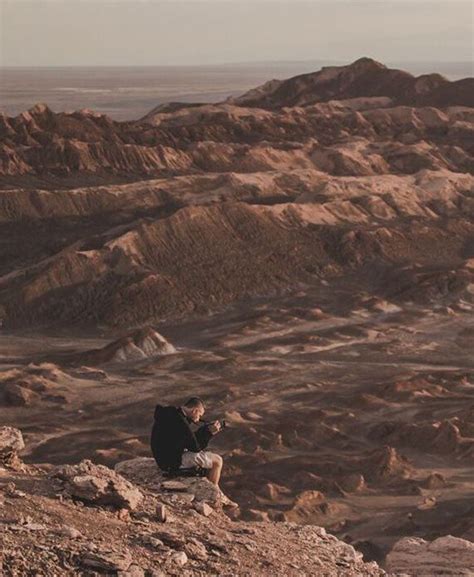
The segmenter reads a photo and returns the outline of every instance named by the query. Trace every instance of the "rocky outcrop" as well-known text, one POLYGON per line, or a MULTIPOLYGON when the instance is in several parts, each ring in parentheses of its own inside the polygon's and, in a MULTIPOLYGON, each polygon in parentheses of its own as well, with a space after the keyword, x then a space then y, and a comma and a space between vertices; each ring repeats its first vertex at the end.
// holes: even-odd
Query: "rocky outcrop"
POLYGON ((16 369, 8 370, 0 374, 0 394, 4 403, 11 406, 28 406, 40 403, 66 403, 70 397, 69 390, 70 385, 74 384, 74 379, 55 365, 51 363, 44 363, 37 365, 32 363, 21 369, 16 369))
POLYGON ((161 335, 151 327, 147 327, 133 332, 128 335, 113 342, 101 349, 85 353, 80 355, 82 362, 93 364, 120 363, 134 362, 149 359, 156 357, 176 353, 176 348, 161 335))
POLYGON ((137 484, 155 484, 159 485, 164 479, 161 474, 154 459, 146 457, 138 457, 117 463, 114 468, 116 472, 130 481, 137 484))
POLYGON ((95 465, 91 461, 85 460, 77 465, 67 465, 56 470, 54 476, 64 482, 66 491, 73 497, 89 503, 104 505, 110 505, 117 508, 136 509, 143 497, 140 491, 120 475, 101 465, 95 465))
POLYGON ((132 482, 138 485, 151 486, 162 491, 169 492, 185 493, 192 496, 192 501, 199 503, 208 503, 217 508, 221 508, 227 501, 225 495, 214 485, 205 478, 183 477, 176 479, 167 479, 161 475, 154 460, 155 459, 142 457, 120 462, 115 467, 115 471, 132 482))
POLYGON ((469 576, 474 574, 474 543, 448 535, 428 542, 420 538, 408 537, 397 542, 388 555, 386 561, 388 571, 398 574, 409 575, 415 577, 442 575, 461 576, 469 576))
POLYGON ((2 561, 6 574, 18 575, 26 573, 32 565, 44 574, 71 576, 90 572, 135 577, 153 577, 159 574, 174 575, 234 575, 291 576, 317 574, 337 577, 342 574, 348 577, 381 577, 386 574, 376 563, 364 563, 361 553, 319 527, 298 525, 293 523, 244 523, 230 520, 222 511, 218 502, 213 501, 207 488, 200 494, 200 487, 211 485, 206 479, 194 479, 192 488, 187 479, 166 482, 159 478, 153 459, 133 459, 117 465, 116 470, 140 483, 140 489, 113 470, 84 461, 78 465, 68 465, 48 476, 41 467, 28 467, 20 473, 12 471, 2 477, 0 488, 0 524, 2 528, 2 561), (23 485, 28 492, 15 490, 17 484, 23 485))

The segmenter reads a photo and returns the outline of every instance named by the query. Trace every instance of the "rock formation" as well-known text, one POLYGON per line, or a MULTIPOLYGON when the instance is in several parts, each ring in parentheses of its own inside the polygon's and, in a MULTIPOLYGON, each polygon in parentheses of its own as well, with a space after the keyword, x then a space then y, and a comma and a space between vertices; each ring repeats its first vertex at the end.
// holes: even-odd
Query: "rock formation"
POLYGON ((70 395, 70 386, 74 384, 74 379, 55 365, 51 363, 42 363, 38 365, 32 363, 22 369, 12 369, 1 374, 0 379, 0 384, 3 385, 3 400, 6 405, 23 406, 27 406, 41 402, 44 403, 66 403, 70 395))
POLYGON ((95 465, 91 462, 86 460, 76 465, 67 465, 59 469, 54 473, 57 478, 64 482, 66 491, 73 497, 89 503, 95 503, 105 505, 111 505, 119 508, 136 509, 142 499, 142 494, 132 484, 127 481, 120 475, 101 465, 95 465))
POLYGON ((95 364, 114 363, 121 363, 137 361, 148 359, 159 356, 171 354, 176 352, 174 346, 155 330, 149 327, 132 332, 132 333, 113 342, 101 349, 87 352, 81 355, 81 360, 87 363, 95 364))
MULTIPOLYGON (((88 461, 63 467, 52 476, 46 474, 42 467, 28 466, 21 473, 2 469, 0 520, 3 570, 6 575, 19 575, 31 569, 50 575, 75 575, 90 572, 104 574, 154 577, 160 575, 229 574, 291 575, 312 574, 382 577, 385 573, 374 563, 364 563, 361 555, 351 546, 340 541, 320 527, 299 525, 291 523, 243 523, 230 520, 222 511, 218 502, 207 499, 209 481, 198 479, 175 489, 161 481, 151 460, 136 459, 117 465, 118 470, 134 478, 136 486, 108 468, 95 465, 88 461), (57 476, 67 484, 58 486, 56 481, 57 476), (162 514, 163 507, 169 512, 165 518, 162 514)), ((17 437, 21 437, 20 431, 9 431, 17 437)))
POLYGON ((443 536, 429 543, 423 539, 410 537, 397 542, 387 557, 387 569, 396 574, 406 574, 414 577, 419 576, 451 575, 455 576, 470 575, 474 574, 474 543, 450 536, 443 536))

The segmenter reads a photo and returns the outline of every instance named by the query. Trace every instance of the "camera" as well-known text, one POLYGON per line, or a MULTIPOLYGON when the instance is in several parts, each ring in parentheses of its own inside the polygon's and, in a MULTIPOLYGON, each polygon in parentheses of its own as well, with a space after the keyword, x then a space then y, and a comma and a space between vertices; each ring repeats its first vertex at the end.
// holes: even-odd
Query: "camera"
MULTIPOLYGON (((220 419, 222 420, 216 420, 220 423, 221 427, 221 430, 226 429, 228 425, 226 420, 224 419, 220 419)), ((208 426, 212 425, 212 424, 217 421, 205 421, 201 420, 200 422, 208 426)))

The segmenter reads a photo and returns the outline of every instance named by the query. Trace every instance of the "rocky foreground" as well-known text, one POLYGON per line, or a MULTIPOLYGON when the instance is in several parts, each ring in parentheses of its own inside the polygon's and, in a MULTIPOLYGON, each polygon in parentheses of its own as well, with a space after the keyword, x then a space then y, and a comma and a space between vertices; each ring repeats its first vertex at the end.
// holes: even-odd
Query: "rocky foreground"
MULTIPOLYGON (((24 445, 20 431, 4 426, 0 431, 0 525, 2 574, 6 576, 40 575, 49 576, 106 574, 127 577, 178 575, 262 575, 381 576, 387 574, 375 562, 363 563, 362 554, 319 527, 285 522, 241 522, 232 520, 232 509, 226 514, 226 496, 206 479, 163 479, 151 458, 138 458, 119 463, 113 470, 86 460, 78 464, 55 467, 47 465, 25 465, 18 456, 24 445)), ((391 575, 470 575, 474 569, 474 544, 448 536, 429 544, 419 539, 406 539, 396 544, 387 561, 391 575)))
POLYGON ((360 553, 318 527, 302 526, 292 523, 245 523, 233 521, 223 512, 223 495, 205 479, 163 480, 151 459, 137 459, 121 463, 113 470, 87 461, 63 467, 23 465, 16 452, 23 447, 22 435, 14 429, 2 428, 0 432, 0 453, 3 461, 0 470, 0 526, 2 574, 6 576, 40 575, 49 576, 108 574, 133 577, 171 575, 359 575, 381 576, 385 573, 374 563, 364 563, 360 553))

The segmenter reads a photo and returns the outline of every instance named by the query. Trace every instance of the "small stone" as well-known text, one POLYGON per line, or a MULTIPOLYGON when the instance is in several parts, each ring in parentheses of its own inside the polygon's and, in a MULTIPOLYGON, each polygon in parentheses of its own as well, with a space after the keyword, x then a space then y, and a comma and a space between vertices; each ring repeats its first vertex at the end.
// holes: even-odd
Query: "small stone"
POLYGON ((262 511, 254 509, 249 509, 247 513, 247 516, 252 520, 258 522, 262 522, 269 521, 269 516, 267 512, 262 511))
POLYGON ((171 494, 170 497, 170 502, 179 506, 181 506, 190 505, 195 499, 195 498, 194 494, 181 492, 177 494, 171 494))
POLYGON ((118 577, 145 577, 145 571, 139 566, 135 564, 133 564, 125 571, 118 571, 117 576, 118 577))
POLYGON ((211 506, 207 503, 203 501, 199 501, 194 504, 194 509, 202 515, 206 517, 210 516, 213 512, 213 510, 211 506))
POLYGON ((175 549, 182 549, 186 543, 186 539, 180 534, 174 532, 168 531, 163 530, 156 533, 156 535, 165 545, 175 549))
POLYGON ((39 523, 28 522, 28 523, 24 525, 24 528, 30 531, 43 531, 47 529, 48 528, 44 525, 39 523))
POLYGON ((203 543, 202 543, 196 539, 191 538, 185 546, 185 551, 189 558, 202 561, 207 560, 208 556, 206 548, 203 543))
POLYGON ((188 490, 188 486, 185 484, 179 481, 170 480, 168 481, 164 481, 162 484, 162 489, 173 492, 185 492, 188 490))
POLYGON ((95 552, 88 550, 83 554, 81 559, 83 566, 84 566, 111 572, 118 571, 126 571, 130 567, 132 559, 130 554, 128 552, 120 553, 108 550, 106 551, 99 551, 95 552))
POLYGON ((163 541, 155 537, 151 536, 147 536, 143 539, 145 543, 146 543, 157 549, 161 549, 165 548, 163 541))
POLYGON ((183 551, 179 551, 181 552, 176 552, 171 556, 171 560, 172 562, 180 567, 183 567, 188 562, 188 558, 187 554, 183 551))
POLYGON ((123 509, 119 509, 117 513, 117 517, 121 520, 125 521, 130 519, 130 515, 128 510, 125 508, 121 508, 123 509))
POLYGON ((156 508, 156 516, 159 522, 165 523, 167 519, 167 510, 165 505, 161 503, 159 503, 156 508))
POLYGON ((73 539, 78 539, 82 537, 82 533, 73 527, 72 527, 64 525, 54 530, 53 531, 54 534, 66 537, 73 539))

